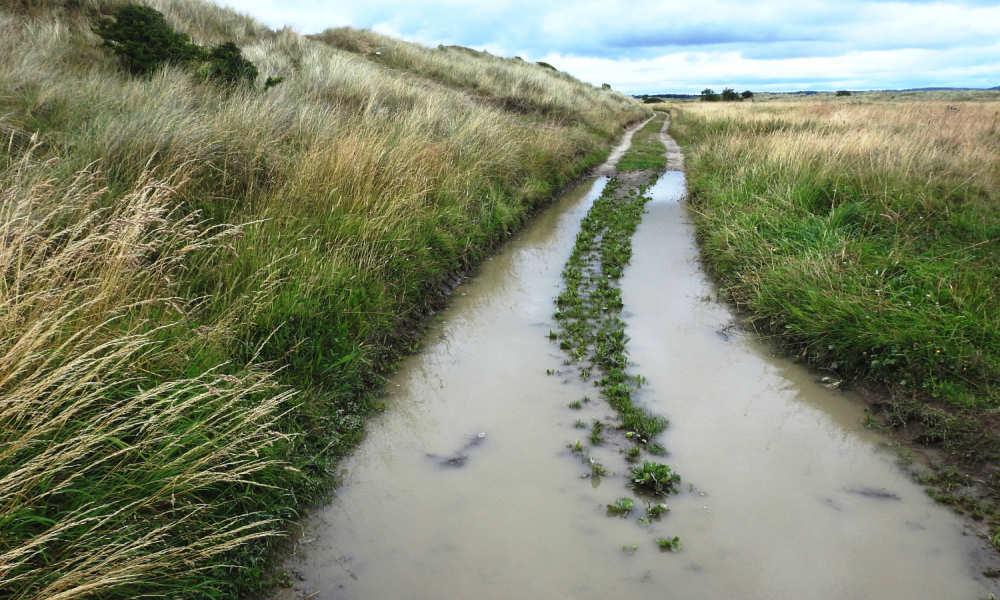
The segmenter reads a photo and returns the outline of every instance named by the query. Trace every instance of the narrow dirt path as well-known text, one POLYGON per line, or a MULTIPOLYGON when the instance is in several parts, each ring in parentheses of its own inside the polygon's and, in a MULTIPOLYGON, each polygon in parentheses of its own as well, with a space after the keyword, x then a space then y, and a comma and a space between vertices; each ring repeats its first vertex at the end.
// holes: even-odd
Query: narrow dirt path
POLYGON ((660 132, 660 139, 666 148, 667 158, 667 171, 683 171, 684 163, 684 158, 680 147, 668 132, 671 120, 668 113, 660 132))
POLYGON ((594 170, 593 176, 613 176, 617 173, 616 166, 619 161, 630 147, 633 135, 655 117, 655 112, 654 115, 643 121, 629 127, 616 147, 611 152, 605 162, 594 170))

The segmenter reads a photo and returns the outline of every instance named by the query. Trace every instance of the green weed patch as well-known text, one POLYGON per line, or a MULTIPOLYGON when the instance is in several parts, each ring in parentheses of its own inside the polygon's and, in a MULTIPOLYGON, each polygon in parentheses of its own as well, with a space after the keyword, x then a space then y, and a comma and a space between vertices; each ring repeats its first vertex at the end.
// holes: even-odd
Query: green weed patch
MULTIPOLYGON (((642 217, 645 203, 649 201, 644 189, 622 191, 619 179, 612 178, 583 220, 574 248, 562 274, 566 289, 555 299, 557 309, 555 316, 560 325, 560 347, 568 354, 571 364, 589 360, 591 366, 581 367, 581 378, 588 380, 596 367, 603 376, 593 384, 601 389, 601 394, 620 415, 619 428, 628 431, 636 443, 646 444, 667 426, 666 419, 632 403, 632 394, 642 383, 643 377, 624 373, 627 365, 625 324, 618 316, 623 307, 620 288, 617 282, 631 256, 631 238, 642 217)), ((591 436, 592 443, 599 443, 602 437, 596 423, 591 436)))
POLYGON ((632 143, 629 149, 616 166, 620 172, 647 170, 658 171, 665 168, 667 160, 664 151, 664 146, 660 140, 659 133, 666 118, 666 113, 659 114, 633 135, 632 143))

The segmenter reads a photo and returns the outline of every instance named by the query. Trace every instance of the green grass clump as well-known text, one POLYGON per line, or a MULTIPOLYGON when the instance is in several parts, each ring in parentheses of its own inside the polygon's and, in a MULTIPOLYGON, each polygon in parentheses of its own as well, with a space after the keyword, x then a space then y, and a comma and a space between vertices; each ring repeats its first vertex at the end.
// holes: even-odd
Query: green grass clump
POLYGON ((657 494, 666 494, 670 492, 676 493, 675 485, 681 482, 681 477, 677 474, 667 465, 644 459, 642 465, 634 468, 629 479, 634 487, 641 488, 657 494))
MULTIPOLYGON (((643 445, 667 427, 667 419, 633 403, 632 394, 642 380, 642 376, 625 374, 627 364, 625 324, 618 316, 623 307, 620 287, 617 282, 632 255, 631 238, 641 220, 645 204, 650 198, 644 195, 646 189, 623 189, 619 178, 611 178, 581 223, 581 229, 562 274, 566 289, 555 299, 557 309, 555 316, 560 325, 560 347, 568 353, 570 362, 579 362, 589 358, 592 365, 580 368, 581 379, 588 380, 596 367, 603 375, 595 384, 620 417, 619 427, 631 432, 629 438, 643 445)), ((591 444, 598 444, 603 439, 598 421, 591 432, 591 444)), ((664 117, 654 127, 660 154, 664 154, 664 147, 658 140, 658 133, 664 117)))
POLYGON ((620 171, 659 170, 665 168, 667 160, 659 133, 666 118, 666 113, 659 113, 658 115, 634 134, 631 146, 619 162, 616 168, 620 171))

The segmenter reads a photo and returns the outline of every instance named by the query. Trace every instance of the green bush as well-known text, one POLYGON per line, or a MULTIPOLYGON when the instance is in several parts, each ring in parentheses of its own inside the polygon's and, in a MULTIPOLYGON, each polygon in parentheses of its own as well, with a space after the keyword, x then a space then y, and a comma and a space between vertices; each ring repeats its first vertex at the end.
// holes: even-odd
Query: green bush
POLYGON ((852 95, 850 91, 846 90, 839 90, 841 91, 837 91, 835 95, 839 97, 842 96, 850 96, 852 95))
POLYGON ((711 88, 707 88, 701 92, 701 96, 700 100, 705 101, 714 102, 720 99, 719 95, 714 92, 711 88))
MULTIPOLYGON (((249 86, 253 86, 258 76, 258 71, 255 65, 243 56, 239 47, 234 42, 226 42, 216 46, 208 53, 207 60, 202 72, 206 78, 223 82, 230 85, 245 84, 249 86)), ((272 86, 281 82, 274 82, 275 78, 268 78, 272 86)))
POLYGON ((741 93, 741 95, 743 99, 749 99, 753 98, 754 95, 752 91, 747 90, 741 93))
POLYGON ((163 14, 149 7, 132 4, 126 4, 116 8, 113 14, 114 19, 106 18, 99 20, 94 31, 103 39, 103 44, 114 52, 134 75, 149 75, 168 63, 187 63, 204 58, 204 51, 198 46, 190 43, 190 39, 186 34, 175 32, 165 20, 163 14))
POLYGON ((722 101, 742 101, 742 96, 733 89, 731 88, 725 88, 722 93, 721 96, 722 101))

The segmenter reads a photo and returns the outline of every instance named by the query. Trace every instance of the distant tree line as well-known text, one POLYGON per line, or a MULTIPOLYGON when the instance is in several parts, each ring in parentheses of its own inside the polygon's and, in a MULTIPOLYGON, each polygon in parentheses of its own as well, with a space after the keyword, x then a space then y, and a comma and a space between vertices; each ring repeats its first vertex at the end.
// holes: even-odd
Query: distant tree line
POLYGON ((702 101, 713 102, 722 101, 726 102, 731 101, 741 101, 745 99, 753 98, 753 92, 748 90, 740 93, 731 88, 725 88, 721 94, 716 94, 711 88, 707 88, 701 92, 700 99, 702 101))

